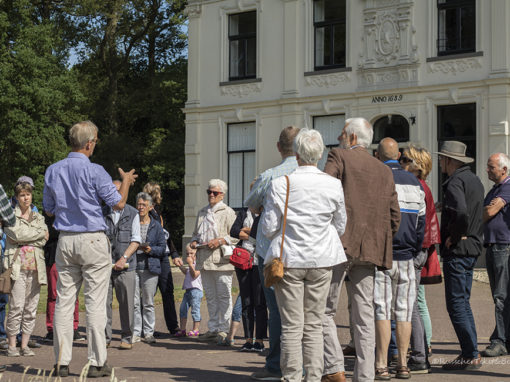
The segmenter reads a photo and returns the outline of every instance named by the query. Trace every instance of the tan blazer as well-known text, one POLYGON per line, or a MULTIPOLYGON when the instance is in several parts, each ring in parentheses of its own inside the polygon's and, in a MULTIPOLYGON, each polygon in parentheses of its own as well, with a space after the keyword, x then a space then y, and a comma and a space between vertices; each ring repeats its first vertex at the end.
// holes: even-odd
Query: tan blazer
MULTIPOLYGON (((234 267, 229 263, 229 258, 224 256, 220 248, 213 250, 206 248, 199 248, 196 253, 196 269, 199 270, 226 271, 233 271, 234 267)), ((239 240, 230 236, 230 230, 236 219, 236 215, 233 209, 225 205, 214 212, 214 217, 218 231, 219 237, 228 237, 232 244, 236 245, 239 240)), ((206 218, 208 206, 206 206, 199 211, 196 222, 192 238, 192 242, 197 236, 198 228, 205 217, 206 218)))
POLYGON ((390 168, 369 154, 365 148, 358 146, 352 149, 333 148, 329 153, 324 171, 329 174, 341 180, 344 191, 347 215, 347 224, 345 232, 341 239, 347 255, 358 260, 370 262, 377 266, 389 269, 392 265, 392 240, 400 225, 400 210, 392 172, 390 168))

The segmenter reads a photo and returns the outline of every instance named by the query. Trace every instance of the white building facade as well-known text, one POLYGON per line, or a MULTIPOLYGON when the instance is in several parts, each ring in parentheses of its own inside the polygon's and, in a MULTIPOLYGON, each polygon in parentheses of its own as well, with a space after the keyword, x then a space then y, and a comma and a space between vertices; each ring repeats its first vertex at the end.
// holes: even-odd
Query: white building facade
MULTIPOLYGON (((487 157, 494 152, 509 152, 510 80, 510 0, 189 0, 188 100, 186 106, 185 242, 190 238, 198 210, 207 204, 206 191, 208 179, 222 178, 230 188, 225 200, 232 208, 240 208, 255 175, 281 162, 275 145, 281 129, 289 125, 319 129, 328 147, 335 147, 346 117, 364 117, 374 125, 374 147, 381 138, 392 135, 403 148, 411 142, 437 152, 443 140, 460 140, 468 145, 468 155, 476 158, 473 168, 488 190, 491 186, 485 172, 487 157)), ((428 182, 437 200, 441 181, 436 159, 428 182)))

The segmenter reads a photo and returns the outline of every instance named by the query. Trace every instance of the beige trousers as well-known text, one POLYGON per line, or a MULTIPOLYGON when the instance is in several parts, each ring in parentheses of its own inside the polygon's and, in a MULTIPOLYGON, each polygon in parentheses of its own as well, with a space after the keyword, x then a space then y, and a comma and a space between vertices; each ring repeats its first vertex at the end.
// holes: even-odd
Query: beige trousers
POLYGON ((87 325, 88 353, 88 359, 93 366, 103 366, 107 358, 105 331, 107 317, 106 312, 106 300, 112 267, 110 244, 104 232, 86 233, 78 233, 60 232, 56 255, 56 267, 59 275, 57 285, 57 298, 54 319, 54 350, 57 364, 68 365, 72 358, 73 330, 73 320, 74 308, 77 296, 83 282, 87 325))
POLYGON ((332 275, 332 267, 326 268, 286 268, 283 279, 274 286, 275 294, 281 318, 282 331, 281 336, 281 356, 280 363, 283 377, 287 382, 301 382, 304 368, 306 382, 317 382, 321 380, 324 364, 324 354, 322 318, 324 313, 332 275))
POLYGON ((14 281, 9 298, 9 310, 6 323, 6 331, 9 336, 15 336, 21 331, 25 334, 30 335, 33 331, 35 324, 37 309, 40 293, 40 285, 38 279, 38 271, 31 271, 21 270, 18 279, 14 281))

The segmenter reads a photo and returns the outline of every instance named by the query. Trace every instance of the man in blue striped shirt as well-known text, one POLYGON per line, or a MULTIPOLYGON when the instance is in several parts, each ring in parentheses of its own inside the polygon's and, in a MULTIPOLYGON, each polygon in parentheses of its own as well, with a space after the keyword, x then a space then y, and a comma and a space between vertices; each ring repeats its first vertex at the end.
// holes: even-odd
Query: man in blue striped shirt
MULTIPOLYGON (((280 366, 280 347, 281 321, 274 291, 272 288, 265 288, 264 283, 263 267, 265 257, 270 245, 270 240, 264 236, 261 229, 258 229, 256 240, 256 253, 259 257, 259 273, 269 313, 268 325, 269 327, 269 339, 270 345, 269 352, 266 357, 266 363, 264 369, 259 372, 252 373, 251 378, 257 380, 280 380, 282 376, 280 366)), ((282 129, 277 146, 282 158, 282 162, 277 166, 269 169, 258 176, 254 185, 251 191, 246 198, 244 204, 253 211, 257 213, 264 213, 261 209, 265 200, 266 193, 270 187, 272 180, 291 173, 298 167, 297 161, 293 149, 293 142, 300 129, 292 126, 282 129)))
POLYGON ((393 238, 393 264, 391 269, 377 270, 375 275, 374 294, 376 329, 376 379, 389 379, 390 375, 387 366, 387 358, 391 332, 390 320, 393 310, 395 314, 397 343, 398 349, 397 378, 410 378, 410 371, 407 366, 407 352, 411 334, 411 323, 413 307, 416 296, 416 281, 414 265, 414 259, 420 252, 424 236, 426 207, 425 202, 425 194, 419 181, 415 175, 402 169, 398 161, 400 154, 397 142, 391 138, 384 138, 378 145, 377 157, 392 170, 400 208, 401 218, 399 230, 393 238), (396 294, 392 300, 394 289, 396 294))

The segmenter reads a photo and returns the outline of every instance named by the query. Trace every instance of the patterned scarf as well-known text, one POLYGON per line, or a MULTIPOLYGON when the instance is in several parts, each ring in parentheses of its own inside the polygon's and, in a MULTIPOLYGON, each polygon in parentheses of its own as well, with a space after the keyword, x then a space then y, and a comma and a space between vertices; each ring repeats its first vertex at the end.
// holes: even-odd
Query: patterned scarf
POLYGON ((222 200, 212 207, 210 205, 207 210, 207 213, 205 217, 202 221, 197 231, 199 240, 198 239, 199 244, 207 243, 215 238, 219 237, 217 226, 214 218, 214 214, 217 210, 225 205, 222 200))

